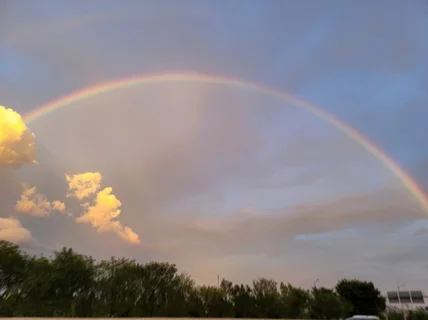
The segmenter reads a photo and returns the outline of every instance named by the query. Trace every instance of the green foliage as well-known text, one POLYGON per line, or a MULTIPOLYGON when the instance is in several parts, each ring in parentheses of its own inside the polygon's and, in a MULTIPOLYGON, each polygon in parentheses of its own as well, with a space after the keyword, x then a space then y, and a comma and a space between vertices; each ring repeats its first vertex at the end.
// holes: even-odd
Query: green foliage
MULTIPOLYGON (((343 280, 338 283, 335 290, 320 287, 307 290, 284 283, 279 284, 271 279, 261 278, 254 280, 252 285, 235 284, 224 279, 219 287, 209 286, 197 286, 189 276, 178 272, 175 264, 152 262, 145 264, 140 264, 133 260, 112 258, 109 260, 96 262, 90 257, 79 254, 65 247, 51 258, 31 257, 20 251, 19 247, 4 241, 0 241, 0 317, 204 317, 334 319, 343 318, 353 313, 366 314, 381 314, 385 308, 385 302, 373 284, 356 280, 343 280)), ((411 320, 428 320, 424 312, 413 312, 406 319, 411 320)), ((403 320, 397 315, 391 314, 388 320, 403 320)))
POLYGON ((406 319, 411 320, 428 320, 428 314, 425 310, 421 309, 413 311, 410 311, 408 314, 406 318, 406 319))
POLYGON ((348 302, 351 307, 350 312, 351 310, 354 314, 371 315, 380 315, 384 312, 385 308, 385 298, 381 296, 381 292, 376 288, 372 282, 367 282, 361 281, 354 279, 355 280, 342 279, 336 286, 336 292, 341 296, 344 301, 348 302))
POLYGON ((346 314, 346 307, 341 298, 337 293, 330 289, 324 288, 312 288, 312 301, 309 307, 309 314, 311 319, 339 319, 346 314))
POLYGON ((404 314, 401 312, 392 311, 388 313, 388 320, 404 320, 404 314))

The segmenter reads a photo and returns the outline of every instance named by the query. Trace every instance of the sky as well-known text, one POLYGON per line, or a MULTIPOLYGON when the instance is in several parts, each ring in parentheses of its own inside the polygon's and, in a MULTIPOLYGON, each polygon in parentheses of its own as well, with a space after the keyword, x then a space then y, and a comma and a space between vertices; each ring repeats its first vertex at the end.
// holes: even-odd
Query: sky
MULTIPOLYGON (((333 286, 342 276, 373 281, 383 290, 394 290, 397 286, 428 291, 426 244, 428 237, 428 215, 399 179, 386 166, 356 142, 325 121, 291 103, 247 89, 220 85, 184 81, 141 85, 110 91, 75 103, 26 124, 34 136, 38 162, 0 169, 0 236, 16 242, 32 252, 48 254, 65 246, 100 259, 123 255, 144 262, 154 260, 169 261, 191 274, 198 283, 217 284, 217 275, 241 283, 262 276, 308 288, 318 278, 318 285, 333 286), (38 191, 51 200, 48 211, 31 211, 27 205, 16 206, 17 200, 34 196, 38 191), (88 172, 102 174, 89 176, 94 188, 91 200, 78 196, 78 174, 88 172), (107 198, 115 209, 121 204, 117 222, 94 220, 96 214, 111 208, 97 206, 107 198), (22 194, 20 183, 29 186, 22 194)), ((71 92, 116 79, 155 73, 195 72, 245 80, 289 93, 320 107, 362 133, 412 176, 426 194, 428 189, 428 156, 426 120, 428 116, 428 3, 424 1, 252 0, 243 1, 215 0, 100 1, 6 0, 0 3, 0 104, 23 115, 71 92)))

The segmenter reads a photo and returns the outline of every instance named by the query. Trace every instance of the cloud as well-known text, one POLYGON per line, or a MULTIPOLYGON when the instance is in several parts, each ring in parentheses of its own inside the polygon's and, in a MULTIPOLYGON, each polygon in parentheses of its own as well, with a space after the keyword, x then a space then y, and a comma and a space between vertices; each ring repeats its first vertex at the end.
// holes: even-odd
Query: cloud
POLYGON ((51 212, 51 204, 43 194, 36 193, 36 187, 31 188, 26 188, 23 192, 20 199, 17 203, 15 207, 15 211, 21 213, 28 213, 31 215, 42 217, 43 216, 49 216, 51 212))
MULTIPOLYGON (((155 225, 160 228, 167 226, 164 233, 178 241, 174 250, 180 250, 180 240, 187 237, 187 241, 192 242, 195 247, 200 247, 202 252, 205 245, 211 244, 222 252, 236 253, 242 250, 247 250, 251 253, 257 253, 266 244, 265 250, 273 254, 281 252, 283 246, 267 245, 286 239, 292 240, 298 234, 313 234, 344 230, 351 228, 362 228, 374 225, 399 224, 403 221, 424 217, 423 211, 418 208, 417 204, 410 204, 405 195, 401 189, 381 190, 371 193, 365 193, 328 200, 290 207, 286 207, 270 212, 251 214, 231 214, 219 217, 214 216, 206 217, 195 214, 185 214, 177 221, 169 222, 165 220, 161 220, 155 225)), ((253 210, 246 209, 246 213, 252 213, 253 210)))
MULTIPOLYGON (((383 268, 378 265, 374 266, 364 257, 361 245, 354 245, 353 257, 344 248, 353 244, 341 234, 336 235, 337 246, 294 240, 296 235, 345 230, 353 226, 363 229, 373 225, 396 229, 405 221, 421 215, 419 211, 396 178, 355 143, 316 119, 299 118, 299 113, 292 114, 286 109, 275 112, 255 107, 269 103, 269 97, 247 99, 241 92, 186 83, 127 88, 83 101, 74 108, 65 108, 52 117, 46 117, 34 123, 34 130, 39 138, 63 167, 61 172, 86 172, 86 175, 67 175, 67 182, 74 185, 68 196, 82 205, 81 211, 73 209, 79 228, 94 228, 97 232, 81 232, 82 237, 69 236, 67 240, 62 240, 72 231, 62 230, 58 241, 73 244, 76 248, 97 256, 128 255, 177 263, 180 269, 188 270, 200 282, 209 283, 217 272, 236 281, 250 281, 252 277, 269 274, 279 280, 290 280, 311 284, 317 275, 326 282, 344 270, 351 276, 364 270, 372 274, 383 268), (140 246, 126 246, 115 237, 127 238, 124 225, 142 237, 140 246), (270 123, 274 117, 284 134, 270 123), (120 121, 117 115, 117 105, 122 105, 120 121), (330 265, 338 256, 342 260, 334 266, 330 265), (296 123, 296 131, 286 129, 296 123), (103 187, 114 186, 114 193, 103 187), (106 206, 106 197, 114 195, 106 206), (80 117, 83 108, 87 117, 80 117), (92 121, 95 116, 99 127, 92 121)), ((374 239, 375 233, 366 237, 374 239)))
POLYGON ((24 164, 36 163, 36 152, 34 140, 34 135, 25 124, 20 114, 10 109, 0 106, 0 165, 6 165, 15 167, 19 167, 24 164))
POLYGON ((15 206, 15 211, 19 213, 26 213, 33 216, 44 217, 49 216, 53 211, 64 212, 66 208, 64 203, 60 201, 49 202, 45 195, 38 193, 36 187, 30 188, 24 185, 24 190, 21 195, 20 199, 18 201, 15 206))
POLYGON ((36 242, 32 235, 31 231, 23 227, 19 221, 19 220, 13 217, 5 218, 0 218, 0 240, 9 241, 21 245, 35 244, 36 242))
MULTIPOLYGON (((369 193, 362 193, 298 206, 286 207, 270 212, 256 212, 250 208, 233 213, 206 216, 197 212, 180 214, 179 218, 165 217, 153 217, 145 221, 153 231, 145 232, 145 244, 150 252, 156 252, 159 258, 175 262, 179 267, 187 270, 200 281, 210 282, 209 274, 220 272, 226 277, 241 281, 249 281, 252 277, 261 276, 266 273, 279 280, 283 279, 295 281, 309 285, 318 274, 326 283, 333 284, 338 276, 359 276, 369 278, 385 269, 388 265, 380 265, 374 258, 382 251, 392 253, 400 251, 402 247, 389 248, 389 244, 394 237, 396 241, 404 237, 392 234, 411 221, 425 216, 413 199, 409 199, 402 189, 387 189, 369 193), (297 241, 296 235, 316 234, 320 235, 312 241, 297 241), (213 263, 208 269, 200 270, 201 260, 213 263), (321 240, 323 234, 328 235, 330 240, 321 240), (350 233, 350 229, 357 230, 354 234, 350 233), (331 261, 337 261, 332 266, 331 261)), ((406 237, 406 244, 412 240, 406 237)), ((380 285, 387 283, 382 279, 380 285)))
POLYGON ((102 177, 100 173, 96 172, 86 172, 86 173, 70 175, 65 175, 67 181, 69 186, 69 193, 66 197, 73 197, 82 200, 95 194, 99 190, 101 183, 102 177))
MULTIPOLYGON (((373 261, 374 256, 412 250, 412 246, 388 248, 389 233, 421 215, 404 191, 372 189, 397 182, 395 177, 354 143, 322 125, 309 115, 292 116, 284 103, 242 91, 183 84, 156 85, 150 84, 133 90, 126 88, 75 103, 30 124, 38 138, 54 153, 60 173, 94 171, 102 172, 105 185, 114 186, 114 194, 122 203, 120 221, 145 237, 142 246, 126 246, 109 232, 81 232, 81 228, 92 226, 92 221, 109 220, 89 218, 86 227, 54 216, 48 220, 23 218, 39 240, 58 241, 92 254, 139 256, 144 261, 149 250, 155 258, 173 261, 203 282, 216 281, 216 274, 247 282, 254 276, 271 275, 277 279, 312 282, 318 276, 322 284, 345 273, 353 277, 359 274, 381 281, 386 264, 373 261), (269 160, 265 146, 282 133, 282 138, 272 144, 276 152, 269 160), (297 241, 296 235, 315 234, 316 241, 297 241), (267 130, 258 130, 270 112, 278 121, 267 120, 267 130), (349 236, 349 227, 359 228, 357 235, 349 236), (204 113, 210 103, 218 112, 204 113), (257 105, 259 112, 254 112, 250 105, 257 105), (281 114, 272 109, 288 110, 281 114), (329 233, 329 240, 319 240, 329 233)), ((230 75, 289 90, 325 108, 362 131, 396 158, 423 183, 428 162, 421 157, 420 168, 414 169, 412 157, 418 157, 425 152, 426 132, 424 122, 426 96, 416 106, 402 97, 403 92, 426 87, 427 79, 421 77, 428 46, 424 44, 426 11, 395 1, 380 22, 378 12, 384 4, 373 3, 371 11, 357 3, 352 7, 333 4, 326 7, 314 1, 312 11, 299 0, 289 4, 262 4, 255 9, 234 4, 208 6, 206 16, 193 6, 182 5, 171 11, 191 12, 192 19, 169 20, 153 15, 154 19, 125 19, 100 25, 90 22, 92 13, 77 8, 61 15, 62 9, 52 7, 55 17, 66 25, 49 33, 42 27, 36 42, 28 42, 24 50, 14 49, 6 63, 19 65, 26 77, 9 76, 0 90, 8 97, 6 101, 28 109, 79 88, 135 74, 184 70, 230 75), (357 22, 363 18, 368 22, 360 28, 359 23, 343 24, 344 20, 357 22), (74 17, 84 29, 74 29, 74 17), (405 52, 396 49, 407 42, 405 52), (386 39, 384 45, 378 46, 379 38, 386 39), (398 20, 395 12, 405 12, 398 20)), ((36 28, 35 20, 51 22, 34 11, 23 10, 17 3, 0 32, 10 39, 21 27, 31 31, 36 28)), ((41 172, 32 183, 51 200, 68 193, 41 172)), ((83 202, 95 207, 96 194, 104 187, 81 187, 83 202)), ((396 281, 402 270, 389 270, 389 283, 396 281)), ((400 235, 397 239, 410 244, 414 238, 400 235)), ((67 208, 77 213, 80 208, 71 208, 67 201, 67 208)))
POLYGON ((113 232, 120 236, 123 239, 131 243, 137 244, 140 243, 139 237, 131 228, 122 226, 120 222, 115 220, 121 213, 120 209, 121 203, 113 193, 112 195, 112 188, 105 188, 97 194, 95 202, 93 206, 89 206, 84 214, 76 219, 77 222, 84 223, 89 223, 100 232, 113 232))
POLYGON ((415 230, 414 231, 414 235, 417 236, 423 236, 428 234, 428 226, 426 225, 422 225, 420 226, 415 230))
POLYGON ((66 210, 66 207, 64 203, 60 201, 56 200, 51 203, 52 205, 52 209, 56 211, 63 212, 66 210))
POLYGON ((82 204, 84 211, 82 215, 76 218, 76 222, 81 223, 86 223, 90 224, 99 232, 111 232, 116 233, 119 237, 132 244, 140 244, 139 236, 130 228, 122 225, 119 221, 115 220, 121 213, 120 207, 122 205, 118 198, 112 193, 113 189, 110 187, 105 188, 97 193, 101 185, 102 175, 97 172, 86 172, 86 173, 71 175, 66 175, 66 179, 69 185, 69 192, 68 197, 73 197, 82 200, 88 198, 96 193, 96 197, 92 204, 89 201, 82 204))

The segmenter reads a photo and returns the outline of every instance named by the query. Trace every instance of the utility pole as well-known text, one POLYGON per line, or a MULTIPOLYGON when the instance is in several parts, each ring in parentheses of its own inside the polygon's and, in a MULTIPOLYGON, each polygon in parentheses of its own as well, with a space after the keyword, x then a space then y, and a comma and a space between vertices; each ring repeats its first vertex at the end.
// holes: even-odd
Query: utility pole
POLYGON ((217 285, 218 289, 220 286, 219 279, 219 275, 217 275, 217 285))

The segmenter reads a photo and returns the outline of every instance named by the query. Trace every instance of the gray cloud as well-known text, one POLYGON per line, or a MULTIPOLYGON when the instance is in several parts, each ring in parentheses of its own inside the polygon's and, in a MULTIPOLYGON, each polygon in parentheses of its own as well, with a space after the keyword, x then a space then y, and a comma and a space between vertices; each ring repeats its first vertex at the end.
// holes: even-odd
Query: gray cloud
MULTIPOLYGON (((190 241, 196 246, 201 246, 201 253, 207 244, 212 244, 222 252, 230 250, 240 252, 246 245, 249 250, 261 250, 253 245, 263 243, 268 246, 263 250, 273 250, 273 253, 278 254, 275 249, 281 250, 281 245, 277 249, 271 244, 283 239, 291 239, 297 235, 329 232, 351 228, 368 227, 374 224, 397 224, 404 221, 424 217, 423 213, 416 206, 410 211, 408 201, 403 202, 403 193, 399 190, 384 190, 369 194, 363 194, 325 203, 309 203, 296 208, 285 208, 278 212, 233 216, 228 219, 205 218, 194 215, 189 216, 181 215, 179 221, 168 222, 169 219, 162 220, 155 230, 167 225, 171 226, 164 233, 170 236, 175 236, 178 241, 187 235, 196 237, 190 241), (402 211, 406 210, 405 216, 402 211)), ((176 243, 174 250, 179 250, 180 244, 176 243)))
POLYGON ((420 227, 419 229, 415 231, 415 235, 423 235, 428 234, 428 228, 426 227, 420 227))

